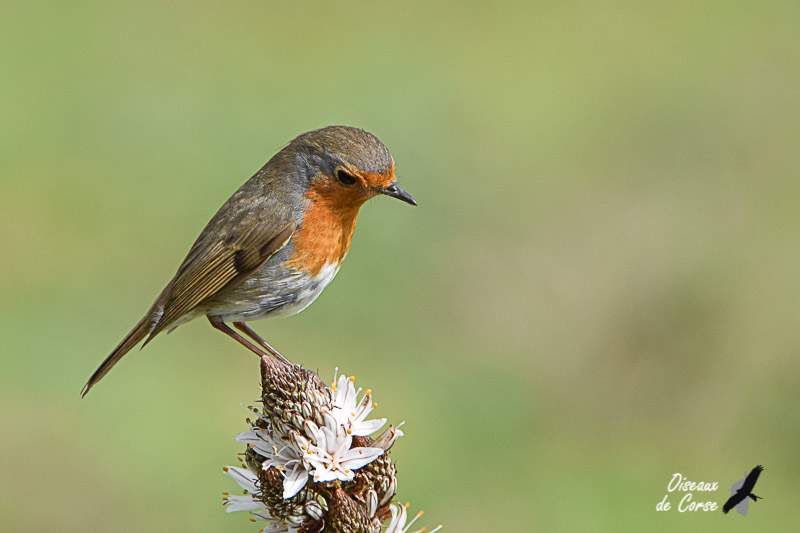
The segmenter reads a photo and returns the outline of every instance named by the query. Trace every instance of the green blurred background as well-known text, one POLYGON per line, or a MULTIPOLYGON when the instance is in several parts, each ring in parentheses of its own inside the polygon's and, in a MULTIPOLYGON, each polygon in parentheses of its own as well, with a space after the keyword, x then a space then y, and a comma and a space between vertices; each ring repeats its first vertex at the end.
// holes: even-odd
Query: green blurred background
POLYGON ((78 394, 87 377, 148 308, 211 215, 231 193, 283 145, 300 132, 331 124, 358 125, 378 135, 393 151, 402 185, 420 201, 417 209, 382 197, 365 205, 346 266, 318 302, 297 317, 254 324, 283 353, 330 379, 337 365, 375 392, 379 415, 406 422, 406 435, 392 451, 400 472, 399 500, 426 510, 425 525, 445 524, 448 532, 633 530, 730 531, 778 530, 798 522, 800 359, 800 4, 796 2, 272 2, 3 2, 0 26, 0 237, 4 255, 0 269, 0 421, 0 531, 256 531, 243 514, 225 515, 219 493, 236 487, 221 471, 242 449, 232 438, 246 428, 240 404, 257 398, 257 360, 199 320, 129 356, 83 401, 78 394), (720 491, 694 499, 725 500, 729 486, 757 463, 765 466, 749 516, 654 511, 673 473, 720 484, 720 491))

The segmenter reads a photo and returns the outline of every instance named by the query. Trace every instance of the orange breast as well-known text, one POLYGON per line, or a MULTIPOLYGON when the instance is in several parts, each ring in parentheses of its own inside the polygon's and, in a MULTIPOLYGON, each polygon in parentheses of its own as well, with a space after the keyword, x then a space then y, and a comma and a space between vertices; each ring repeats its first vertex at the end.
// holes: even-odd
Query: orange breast
POLYGON ((356 223, 359 208, 368 197, 364 197, 347 194, 336 188, 313 183, 305 196, 309 201, 300 229, 295 233, 292 239, 296 253, 294 257, 287 262, 287 266, 306 272, 316 277, 326 264, 341 264, 349 248, 356 223))

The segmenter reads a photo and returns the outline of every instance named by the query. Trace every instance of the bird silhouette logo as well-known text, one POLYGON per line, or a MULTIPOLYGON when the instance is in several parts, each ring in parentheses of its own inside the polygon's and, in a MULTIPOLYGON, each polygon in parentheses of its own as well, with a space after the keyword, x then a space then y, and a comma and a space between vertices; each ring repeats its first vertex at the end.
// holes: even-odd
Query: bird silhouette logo
POLYGON ((749 502, 748 498, 756 501, 763 498, 752 493, 758 477, 764 469, 761 465, 757 465, 748 475, 744 478, 736 482, 731 488, 732 495, 726 502, 723 507, 723 513, 727 514, 730 510, 735 508, 737 512, 745 516, 748 510, 749 502))

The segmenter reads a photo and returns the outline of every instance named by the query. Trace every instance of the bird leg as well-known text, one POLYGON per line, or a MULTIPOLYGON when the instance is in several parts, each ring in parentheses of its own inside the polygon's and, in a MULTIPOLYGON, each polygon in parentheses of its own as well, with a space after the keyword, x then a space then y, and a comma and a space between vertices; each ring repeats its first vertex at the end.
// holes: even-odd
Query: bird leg
POLYGON ((221 331, 247 348, 260 357, 267 355, 261 350, 246 339, 233 330, 218 316, 207 316, 208 319, 212 327, 221 331))
POLYGON ((243 332, 272 355, 278 359, 291 366, 293 366, 293 364, 281 354, 271 346, 253 330, 243 322, 233 322, 234 327, 243 332))

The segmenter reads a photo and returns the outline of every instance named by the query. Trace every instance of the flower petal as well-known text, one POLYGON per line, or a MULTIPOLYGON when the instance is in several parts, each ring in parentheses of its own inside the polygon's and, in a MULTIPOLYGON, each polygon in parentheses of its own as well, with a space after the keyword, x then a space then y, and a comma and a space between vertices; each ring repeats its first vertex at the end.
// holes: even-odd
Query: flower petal
POLYGON ((347 469, 354 470, 360 468, 373 461, 384 453, 383 448, 365 447, 356 447, 347 451, 340 457, 338 461, 341 466, 347 469))
POLYGON ((256 493, 258 490, 255 484, 258 480, 257 476, 248 470, 232 466, 226 466, 223 470, 225 474, 234 479, 241 488, 251 493, 256 493))
POLYGON ((275 451, 276 444, 269 435, 268 431, 260 431, 252 430, 240 434, 236 436, 235 440, 246 444, 249 446, 251 445, 254 450, 261 455, 271 457, 275 451))
POLYGON ((402 505, 390 504, 391 516, 392 516, 391 521, 385 533, 402 533, 407 519, 407 510, 405 506, 402 505))
POLYGON ((245 495, 243 496, 228 496, 228 499, 223 504, 227 513, 242 511, 253 511, 258 510, 260 511, 265 509, 263 502, 256 500, 252 495, 245 495))
POLYGON ((352 380, 343 373, 338 379, 336 390, 333 400, 334 405, 344 409, 349 404, 355 405, 355 388, 352 380))
POLYGON ((351 434, 357 436, 368 436, 380 429, 385 424, 387 420, 387 418, 375 419, 351 424, 351 434))
MULTIPOLYGON (((346 481, 350 479, 347 479, 340 479, 340 474, 335 468, 322 467, 315 470, 313 477, 314 481, 319 483, 324 482, 333 481, 339 479, 346 481)), ((354 477, 354 474, 351 478, 354 477)))
POLYGON ((401 424, 397 426, 391 425, 382 433, 376 439, 373 444, 374 447, 378 447, 383 449, 388 452, 397 439, 404 436, 404 432, 400 429, 401 424))
POLYGON ((306 484, 308 480, 309 474, 298 462, 293 469, 284 471, 285 480, 283 484, 284 488, 283 495, 283 499, 288 499, 296 495, 306 484))

